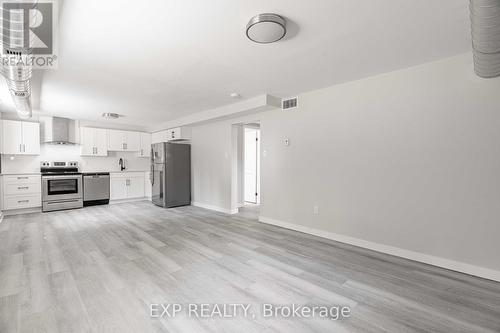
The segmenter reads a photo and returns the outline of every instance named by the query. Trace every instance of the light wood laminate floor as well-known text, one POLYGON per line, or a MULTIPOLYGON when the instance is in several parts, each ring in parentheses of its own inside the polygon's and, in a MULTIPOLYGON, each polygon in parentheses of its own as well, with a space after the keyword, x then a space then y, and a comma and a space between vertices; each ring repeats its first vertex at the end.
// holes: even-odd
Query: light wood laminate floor
POLYGON ((434 332, 500 332, 500 284, 418 263, 263 224, 243 216, 230 216, 192 207, 164 210, 145 201, 51 213, 6 217, 0 227, 0 332, 147 332, 434 332), (152 319, 149 315, 150 303, 249 303, 257 307, 263 303, 281 304, 348 305, 352 310, 351 317, 340 321, 319 318, 307 319, 273 319, 258 317, 226 319, 195 319, 180 315, 175 318, 152 319))

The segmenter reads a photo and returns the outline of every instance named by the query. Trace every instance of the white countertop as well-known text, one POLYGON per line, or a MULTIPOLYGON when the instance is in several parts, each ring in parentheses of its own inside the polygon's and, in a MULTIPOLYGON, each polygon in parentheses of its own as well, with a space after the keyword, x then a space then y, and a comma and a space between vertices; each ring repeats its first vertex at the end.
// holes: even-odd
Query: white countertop
MULTIPOLYGON (((150 170, 131 170, 119 171, 99 170, 83 170, 82 173, 98 173, 107 172, 115 174, 130 173, 143 173, 150 172, 150 170)), ((41 175, 41 173, 39 172, 24 172, 14 173, 11 172, 7 173, 1 173, 0 176, 8 176, 27 175, 41 175)))
POLYGON ((82 173, 99 173, 103 172, 116 173, 120 173, 137 172, 148 172, 151 170, 132 170, 118 171, 100 170, 83 170, 82 173))
POLYGON ((22 172, 18 173, 1 173, 0 176, 9 176, 26 175, 41 175, 41 173, 39 172, 22 172))

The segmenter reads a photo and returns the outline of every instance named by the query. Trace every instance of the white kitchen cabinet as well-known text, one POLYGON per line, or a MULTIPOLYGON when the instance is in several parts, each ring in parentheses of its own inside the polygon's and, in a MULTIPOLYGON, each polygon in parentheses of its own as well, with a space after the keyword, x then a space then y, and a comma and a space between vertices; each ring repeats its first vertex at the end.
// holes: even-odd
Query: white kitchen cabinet
POLYGON ((22 126, 21 122, 4 120, 3 123, 3 154, 22 154, 22 126))
POLYGON ((120 200, 127 199, 128 195, 127 190, 127 179, 125 178, 121 178, 111 177, 110 184, 110 194, 111 200, 120 200))
POLYGON ((178 127, 176 128, 175 128, 167 130, 167 137, 169 141, 173 140, 177 140, 182 139, 181 134, 181 129, 182 128, 178 127))
POLYGON ((108 151, 130 151, 134 152, 136 151, 140 151, 141 136, 139 132, 124 131, 118 130, 108 130, 108 151))
POLYGON ((150 201, 152 198, 152 190, 151 175, 151 171, 150 173, 149 171, 145 173, 144 185, 145 191, 145 197, 149 199, 150 201))
POLYGON ((143 198, 145 195, 145 172, 124 172, 122 173, 111 173, 111 200, 117 200, 130 199, 143 198))
POLYGON ((166 130, 162 131, 160 131, 158 132, 152 133, 152 144, 164 142, 166 142, 168 141, 167 136, 168 134, 166 130))
POLYGON ((148 157, 148 159, 151 155, 151 152, 152 136, 150 133, 140 133, 140 144, 139 157, 148 157))
POLYGON ((124 147, 124 138, 123 131, 113 130, 108 130, 108 150, 111 151, 122 151, 124 147))
POLYGON ((41 175, 9 175, 3 177, 2 187, 3 201, 3 210, 14 210, 41 207, 41 175))
POLYGON ((39 123, 6 120, 2 120, 2 131, 3 153, 13 155, 40 155, 40 127, 39 123))
POLYGON ((173 128, 153 133, 152 142, 155 143, 165 142, 172 141, 185 141, 190 139, 190 129, 187 127, 176 127, 178 128, 173 128))
POLYGON ((82 156, 108 156, 108 134, 106 129, 94 128, 86 127, 82 127, 80 135, 81 153, 82 156))
POLYGON ((145 190, 144 186, 145 184, 145 180, 144 173, 142 173, 142 175, 135 177, 129 177, 128 179, 127 192, 127 197, 130 198, 141 198, 145 197, 145 190))

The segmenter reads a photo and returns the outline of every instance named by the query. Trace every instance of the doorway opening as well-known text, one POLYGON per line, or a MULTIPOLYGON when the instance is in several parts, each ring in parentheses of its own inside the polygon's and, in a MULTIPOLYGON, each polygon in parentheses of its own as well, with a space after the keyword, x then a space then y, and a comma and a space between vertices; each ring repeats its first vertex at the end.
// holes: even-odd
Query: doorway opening
POLYGON ((248 124, 244 126, 244 203, 247 205, 260 205, 260 125, 255 123, 253 124, 248 124))
POLYGON ((231 209, 232 214, 237 213, 249 219, 257 220, 260 213, 261 193, 261 130, 259 121, 232 124, 232 154, 231 209))

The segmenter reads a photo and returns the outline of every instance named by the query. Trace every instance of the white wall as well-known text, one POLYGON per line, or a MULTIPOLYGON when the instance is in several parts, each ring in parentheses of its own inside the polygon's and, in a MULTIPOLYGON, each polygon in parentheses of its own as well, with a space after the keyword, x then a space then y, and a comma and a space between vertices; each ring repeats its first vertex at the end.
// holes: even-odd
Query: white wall
POLYGON ((109 152, 109 157, 80 157, 80 145, 71 146, 49 145, 43 144, 41 147, 41 152, 40 156, 24 156, 2 155, 2 174, 17 173, 35 173, 40 172, 40 161, 79 161, 82 172, 101 171, 121 171, 118 162, 120 158, 124 158, 126 163, 127 170, 134 171, 148 171, 150 164, 149 158, 139 158, 137 152, 109 152))
MULTIPOLYGON (((440 61, 303 94, 299 98, 300 109, 292 111, 270 111, 254 116, 261 122, 262 140, 262 200, 261 215, 267 219, 327 232, 493 270, 500 271, 500 132, 500 79, 482 80, 473 74, 471 55, 466 54, 440 61), (314 205, 319 206, 319 215, 312 214, 314 205), (287 148, 282 141, 289 137, 291 145, 287 148)), ((193 127, 193 195, 197 202, 231 209, 231 162, 228 156, 231 150, 231 125, 240 119, 193 127)))
POLYGON ((191 147, 192 151, 192 201, 216 208, 220 210, 231 211, 231 195, 232 191, 231 186, 231 123, 225 122, 218 122, 210 124, 196 127, 192 129, 191 147))

